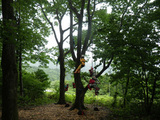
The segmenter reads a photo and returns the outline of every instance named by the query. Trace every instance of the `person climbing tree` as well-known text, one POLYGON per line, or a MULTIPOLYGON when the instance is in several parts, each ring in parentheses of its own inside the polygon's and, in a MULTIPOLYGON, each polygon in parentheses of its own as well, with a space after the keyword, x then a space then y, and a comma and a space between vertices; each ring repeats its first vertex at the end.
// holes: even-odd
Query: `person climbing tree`
POLYGON ((84 55, 82 55, 80 59, 80 64, 74 73, 80 73, 80 69, 85 66, 85 62, 84 55))
POLYGON ((90 75, 91 78, 93 74, 93 67, 91 67, 90 71, 89 69, 90 75))
POLYGON ((97 84, 99 84, 99 80, 94 76, 93 78, 92 76, 92 80, 91 78, 88 85, 88 87, 91 91, 92 87, 95 91, 95 95, 98 95, 99 93, 99 89, 100 89, 97 84))
POLYGON ((76 84, 75 83, 72 84, 74 89, 75 87, 76 89, 76 84))
POLYGON ((65 86, 65 91, 69 91, 68 90, 69 85, 67 83, 65 86))
POLYGON ((96 71, 92 69, 94 68, 92 66, 90 70, 89 69, 90 75, 90 77, 96 76, 96 71))

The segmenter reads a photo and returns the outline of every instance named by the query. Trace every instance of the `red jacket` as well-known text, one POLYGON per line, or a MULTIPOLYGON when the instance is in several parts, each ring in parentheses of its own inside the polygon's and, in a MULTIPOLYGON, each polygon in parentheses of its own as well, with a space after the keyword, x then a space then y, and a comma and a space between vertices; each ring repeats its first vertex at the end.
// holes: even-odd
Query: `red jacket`
POLYGON ((89 84, 94 84, 95 82, 95 80, 91 79, 90 78, 89 84))

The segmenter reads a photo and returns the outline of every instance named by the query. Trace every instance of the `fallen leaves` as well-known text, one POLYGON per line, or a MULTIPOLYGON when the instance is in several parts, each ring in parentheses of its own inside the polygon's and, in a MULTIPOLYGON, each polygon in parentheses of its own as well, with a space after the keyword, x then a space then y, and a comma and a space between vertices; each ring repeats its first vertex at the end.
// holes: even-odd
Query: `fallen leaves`
POLYGON ((78 115, 78 110, 75 109, 75 110, 70 111, 69 108, 63 107, 66 105, 61 105, 49 104, 51 105, 47 105, 41 106, 33 107, 30 109, 23 109, 19 110, 19 119, 22 120, 99 120, 106 117, 109 112, 109 110, 105 109, 102 107, 98 107, 100 111, 94 111, 94 109, 92 105, 87 105, 88 110, 85 110, 85 115, 78 115))
MULTIPOLYGON (((51 104, 47 105, 46 105, 34 107, 22 108, 24 109, 19 109, 19 120, 105 120, 106 116, 109 114, 109 110, 103 107, 98 107, 99 111, 94 111, 94 107, 91 105, 87 105, 85 106, 89 109, 85 110, 84 111, 85 115, 77 115, 78 111, 77 109, 70 111, 69 108, 71 107, 65 107, 65 105, 51 104)), ((0 115, 1 117, 1 113, 0 111, 0 115)))

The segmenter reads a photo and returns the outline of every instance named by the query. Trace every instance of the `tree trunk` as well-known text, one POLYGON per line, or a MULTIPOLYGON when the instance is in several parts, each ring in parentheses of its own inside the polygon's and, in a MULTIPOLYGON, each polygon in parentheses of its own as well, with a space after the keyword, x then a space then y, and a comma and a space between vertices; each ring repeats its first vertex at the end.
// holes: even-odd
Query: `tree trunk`
POLYGON ((2 120, 18 120, 18 116, 17 99, 17 75, 18 77, 16 61, 15 48, 16 39, 15 38, 16 34, 15 29, 15 24, 13 8, 12 6, 13 0, 2 0, 2 5, 3 23, 3 33, 4 33, 2 37, 3 37, 3 41, 2 56, 2 77, 3 75, 2 82, 2 120))
POLYGON ((84 108, 85 110, 84 102, 84 98, 86 91, 87 93, 88 88, 86 85, 85 89, 82 84, 80 74, 74 74, 75 81, 76 85, 76 98, 74 103, 70 110, 77 109, 81 112, 83 111, 84 108))
POLYGON ((149 115, 151 114, 151 112, 153 104, 155 94, 156 86, 156 82, 157 78, 155 78, 153 82, 153 84, 151 96, 150 101, 148 97, 148 104, 146 106, 146 114, 149 115))
MULTIPOLYGON (((17 67, 19 67, 18 71, 19 79, 20 93, 21 96, 25 95, 24 94, 23 87, 22 72, 22 39, 20 35, 20 28, 19 30, 21 22, 20 12, 20 8, 16 11, 20 13, 15 13, 19 15, 18 17, 17 24, 18 32, 17 41, 19 44, 19 46, 17 52, 17 56, 18 60, 17 58, 17 63, 19 66, 17 67)), ((16 1, 19 2, 19 0, 16 1)))
POLYGON ((64 60, 64 52, 62 48, 62 47, 61 45, 59 51, 60 49, 60 91, 59 100, 57 104, 65 104, 66 103, 65 98, 65 86, 64 88, 65 84, 64 85, 65 77, 65 73, 64 60))
POLYGON ((154 99, 156 92, 155 94, 156 90, 156 84, 157 78, 155 77, 153 84, 152 90, 152 94, 149 107, 147 114, 150 115, 152 108, 154 99))
POLYGON ((129 80, 130 79, 129 76, 130 75, 128 75, 126 84, 124 96, 123 106, 125 107, 126 105, 126 97, 128 92, 129 80))
POLYGON ((19 57, 19 75, 20 89, 20 95, 23 96, 24 95, 23 92, 23 86, 22 73, 22 51, 21 44, 20 42, 20 46, 19 57))
POLYGON ((149 94, 148 81, 148 77, 145 77, 145 83, 146 93, 144 97, 145 99, 145 106, 146 112, 148 115, 150 110, 148 109, 150 109, 149 100, 149 94))

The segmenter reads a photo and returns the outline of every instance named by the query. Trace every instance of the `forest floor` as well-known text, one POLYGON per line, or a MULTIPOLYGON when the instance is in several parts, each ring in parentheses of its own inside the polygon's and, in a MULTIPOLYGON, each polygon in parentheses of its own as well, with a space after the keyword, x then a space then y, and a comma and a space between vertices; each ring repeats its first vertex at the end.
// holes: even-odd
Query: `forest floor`
POLYGON ((107 119, 107 115, 109 115, 109 110, 104 107, 98 107, 99 111, 94 111, 94 105, 86 105, 87 109, 88 110, 84 110, 85 115, 78 115, 78 110, 75 109, 75 110, 70 111, 69 108, 71 107, 65 107, 65 105, 51 104, 47 104, 49 105, 45 105, 33 107, 28 107, 19 109, 19 120, 103 120, 107 119))

